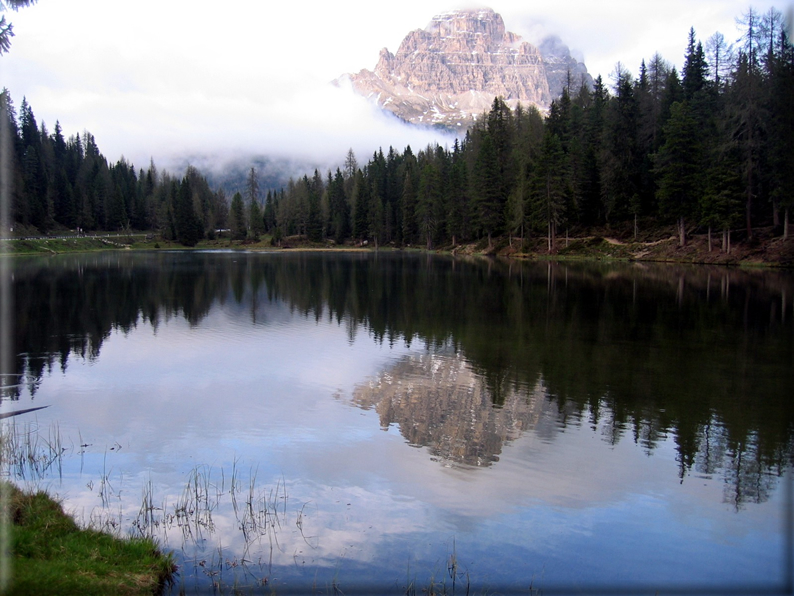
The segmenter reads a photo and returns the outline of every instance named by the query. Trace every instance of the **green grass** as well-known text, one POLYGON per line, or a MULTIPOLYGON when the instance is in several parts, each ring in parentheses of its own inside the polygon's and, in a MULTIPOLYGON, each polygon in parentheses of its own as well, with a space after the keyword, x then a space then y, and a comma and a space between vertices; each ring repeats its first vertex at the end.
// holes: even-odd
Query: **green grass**
MULTIPOLYGON (((101 251, 111 249, 118 249, 122 247, 104 242, 100 239, 87 237, 79 238, 23 240, 3 241, 2 251, 8 254, 25 255, 42 255, 75 252, 101 251)), ((110 238, 109 240, 118 243, 126 242, 126 238, 110 238)))
POLYGON ((10 581, 4 594, 102 595, 107 594, 130 595, 155 594, 161 592, 164 585, 171 580, 175 568, 170 555, 163 555, 153 540, 138 538, 123 539, 95 530, 79 528, 73 519, 64 512, 60 504, 42 491, 32 494, 25 493, 7 483, 2 490, 8 496, 4 505, 7 509, 11 544, 10 581))

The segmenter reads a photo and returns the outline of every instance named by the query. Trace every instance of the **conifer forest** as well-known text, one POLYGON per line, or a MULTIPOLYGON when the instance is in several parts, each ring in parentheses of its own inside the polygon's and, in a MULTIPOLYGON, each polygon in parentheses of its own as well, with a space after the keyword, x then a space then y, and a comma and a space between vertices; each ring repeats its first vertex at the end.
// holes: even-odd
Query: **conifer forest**
POLYGON ((681 73, 658 54, 641 64, 636 75, 619 62, 607 81, 598 76, 592 88, 572 80, 544 114, 534 107, 509 107, 500 97, 453 146, 378 150, 362 164, 351 149, 338 168, 293 179, 283 188, 261 189, 253 168, 242 191, 229 198, 223 189, 212 189, 203 173, 190 166, 181 177, 159 170, 153 162, 139 169, 124 159, 109 164, 89 131, 67 137, 57 121, 50 132, 24 98, 17 110, 7 89, 2 96, 13 148, 10 161, 12 216, 16 226, 46 234, 59 229, 152 231, 189 246, 224 229, 237 239, 272 235, 274 242, 299 234, 312 242, 360 243, 434 248, 485 239, 545 237, 551 251, 558 235, 606 227, 634 230, 673 225, 681 246, 693 231, 726 244, 733 238, 751 242, 758 227, 772 228, 774 235, 788 237, 794 192, 794 49, 782 14, 773 8, 763 15, 751 9, 740 17, 741 38, 733 44, 718 32, 703 42, 690 30, 681 73))

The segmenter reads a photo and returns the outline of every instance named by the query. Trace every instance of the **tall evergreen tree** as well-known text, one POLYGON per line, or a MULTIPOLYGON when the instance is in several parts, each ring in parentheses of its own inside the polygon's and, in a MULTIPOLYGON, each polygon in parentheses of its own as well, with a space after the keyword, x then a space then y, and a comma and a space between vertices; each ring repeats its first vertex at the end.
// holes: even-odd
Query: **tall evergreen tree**
POLYGON ((542 150, 533 170, 532 176, 529 181, 532 206, 532 218, 536 225, 545 229, 547 236, 549 253, 553 252, 556 247, 556 237, 558 228, 565 221, 565 210, 569 188, 569 182, 564 151, 557 135, 547 131, 544 137, 542 150))
POLYGON ((782 232, 785 239, 789 237, 790 212, 794 206, 794 108, 794 44, 782 25, 782 16, 771 8, 764 19, 765 29, 772 40, 765 63, 767 74, 767 86, 768 139, 767 143, 769 192, 772 205, 773 222, 776 227, 781 225, 779 211, 783 211, 782 232))
POLYGON ((427 250, 431 249, 440 223, 437 217, 443 193, 441 176, 437 164, 427 161, 423 167, 420 177, 415 210, 415 216, 419 232, 424 240, 427 250))
POLYGON ((402 197, 402 232, 404 244, 413 244, 417 242, 419 232, 416 222, 417 195, 419 182, 416 172, 418 168, 415 158, 411 155, 406 161, 402 197))
POLYGON ((345 180, 341 172, 341 170, 337 169, 333 179, 329 180, 328 189, 329 201, 329 236, 333 238, 338 243, 342 243, 348 237, 349 231, 349 210, 347 198, 345 190, 345 180))
POLYGON ((172 201, 174 201, 174 221, 176 228, 176 240, 186 246, 195 246, 203 235, 203 227, 201 221, 195 212, 194 208, 192 192, 188 178, 185 176, 180 184, 174 183, 172 187, 172 201))
POLYGON ((638 154, 637 141, 638 106, 635 98, 631 74, 618 63, 615 72, 615 96, 608 101, 605 117, 604 135, 600 162, 602 199, 606 222, 617 222, 627 218, 636 209, 639 190, 639 181, 641 161, 638 154))
POLYGON ((454 146, 448 186, 449 190, 447 206, 447 213, 445 219, 447 227, 446 232, 448 236, 452 241, 453 247, 458 242, 470 238, 470 206, 468 173, 465 160, 457 139, 454 146))
POLYGON ((673 103, 670 121, 664 126, 665 142, 656 155, 656 174, 658 178, 658 189, 657 194, 662 214, 677 221, 680 247, 686 245, 686 218, 693 216, 693 209, 702 188, 700 174, 701 159, 697 123, 693 116, 688 101, 673 103))
POLYGON ((482 235, 488 237, 489 247, 492 247, 492 237, 502 233, 505 202, 506 197, 502 193, 502 183, 497 152, 490 134, 485 133, 482 139, 473 175, 473 188, 476 225, 482 235))
POLYGON ((760 171, 765 130, 767 120, 761 97, 762 78, 759 66, 750 53, 740 52, 737 66, 728 96, 728 115, 731 125, 731 135, 739 151, 745 199, 745 226, 747 238, 753 238, 753 220, 754 198, 760 193, 760 171))
POLYGON ((365 177, 363 171, 359 169, 354 173, 354 181, 350 203, 351 207, 352 235, 355 240, 360 242, 366 239, 368 234, 369 220, 369 213, 371 189, 369 181, 365 177))
POLYGON ((233 195, 230 207, 229 218, 228 216, 229 225, 233 239, 240 240, 245 239, 247 232, 247 228, 244 207, 244 202, 241 194, 238 192, 233 195))

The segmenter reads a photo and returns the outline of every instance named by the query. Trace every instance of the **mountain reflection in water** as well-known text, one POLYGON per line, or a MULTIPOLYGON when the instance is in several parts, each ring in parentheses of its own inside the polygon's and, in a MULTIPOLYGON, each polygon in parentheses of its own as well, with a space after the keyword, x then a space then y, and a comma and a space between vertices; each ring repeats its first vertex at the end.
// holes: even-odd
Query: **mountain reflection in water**
MULTIPOLYGON (((184 592, 218 591, 274 589, 277 593, 327 591, 393 594, 422 590, 454 566, 472 582, 472 592, 576 591, 651 593, 670 586, 683 594, 714 585, 775 588, 786 560, 782 480, 791 471, 794 422, 794 278, 790 272, 631 264, 520 262, 406 253, 118 253, 13 260, 14 349, 2 369, 2 412, 49 404, 49 408, 5 421, 2 431, 27 437, 17 444, 63 446, 42 478, 77 514, 111 520, 119 532, 153 533, 179 556, 184 592)), ((25 460, 4 469, 18 481, 33 458, 25 460)))
POLYGON ((650 453, 672 436, 681 480, 690 474, 724 475, 726 500, 738 509, 746 502, 763 502, 791 463, 794 409, 790 391, 794 383, 794 280, 790 272, 625 264, 533 263, 395 253, 343 254, 244 254, 106 253, 15 260, 13 286, 15 305, 14 360, 3 369, 2 399, 17 400, 25 393, 34 398, 43 378, 57 368, 67 372, 70 358, 99 359, 103 344, 115 330, 130 334, 141 324, 157 328, 174 317, 198 327, 218 306, 233 310, 254 326, 267 328, 287 312, 314 321, 329 320, 345 326, 352 344, 361 329, 382 344, 425 344, 428 353, 409 355, 356 386, 353 403, 377 410, 383 428, 395 423, 408 444, 425 446, 441 462, 492 467, 508 444, 534 425, 544 412, 555 415, 558 426, 589 425, 611 444, 631 440, 650 453))
POLYGON ((367 382, 356 387, 353 394, 353 402, 361 408, 377 410, 383 429, 397 423, 402 435, 411 446, 427 446, 434 459, 445 464, 463 464, 471 466, 488 466, 497 461, 505 444, 518 438, 522 432, 535 426, 543 413, 547 401, 542 389, 509 391, 501 406, 495 406, 484 379, 477 375, 462 355, 447 351, 406 356, 389 368, 367 382))

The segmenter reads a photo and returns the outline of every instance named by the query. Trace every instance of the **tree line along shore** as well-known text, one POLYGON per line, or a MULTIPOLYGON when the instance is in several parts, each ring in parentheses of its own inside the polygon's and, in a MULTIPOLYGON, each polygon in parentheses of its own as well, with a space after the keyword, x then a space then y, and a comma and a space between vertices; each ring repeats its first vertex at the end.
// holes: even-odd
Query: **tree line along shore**
POLYGON ((378 150, 362 164, 351 149, 335 171, 308 173, 278 189, 262 189, 253 167, 240 191, 229 197, 224 189, 212 189, 206 177, 192 166, 178 177, 151 164, 138 170, 124 159, 109 164, 89 131, 66 138, 58 122, 50 133, 24 98, 17 112, 7 89, 2 95, 6 123, 13 139, 10 163, 13 234, 49 234, 60 230, 150 232, 165 241, 190 246, 218 241, 220 235, 239 243, 272 242, 273 246, 320 245, 420 247, 517 254, 563 254, 581 250, 595 238, 616 240, 609 246, 636 245, 631 249, 608 249, 625 257, 691 260, 694 251, 700 260, 786 262, 790 251, 775 244, 788 243, 794 181, 794 51, 781 13, 773 9, 762 15, 751 9, 740 17, 741 39, 732 45, 718 32, 702 43, 690 29, 682 73, 657 54, 641 64, 637 77, 619 63, 606 84, 599 75, 592 87, 571 81, 545 115, 532 106, 510 109, 500 97, 453 146, 378 150), (654 248, 674 235, 675 250, 654 248))

